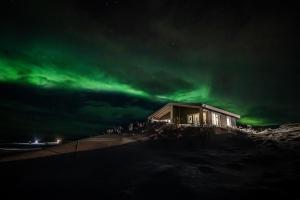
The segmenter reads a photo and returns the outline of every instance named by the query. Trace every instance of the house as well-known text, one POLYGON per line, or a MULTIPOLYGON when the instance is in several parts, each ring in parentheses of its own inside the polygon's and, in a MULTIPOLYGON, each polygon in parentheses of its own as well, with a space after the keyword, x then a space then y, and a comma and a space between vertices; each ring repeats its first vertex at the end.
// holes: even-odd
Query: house
POLYGON ((201 125, 225 127, 236 127, 236 122, 241 116, 236 114, 205 104, 188 104, 172 103, 168 103, 148 117, 148 120, 153 121, 172 123, 182 125, 192 125, 197 126, 201 125))

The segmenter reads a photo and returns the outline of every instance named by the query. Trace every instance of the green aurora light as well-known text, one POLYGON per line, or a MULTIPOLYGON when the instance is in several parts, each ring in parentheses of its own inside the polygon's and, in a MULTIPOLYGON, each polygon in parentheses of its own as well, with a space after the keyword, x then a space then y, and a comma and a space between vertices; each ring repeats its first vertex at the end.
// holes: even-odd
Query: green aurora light
MULTIPOLYGON (((118 81, 115 78, 105 75, 96 69, 93 74, 84 76, 78 72, 70 70, 64 70, 51 65, 39 66, 33 65, 29 66, 25 63, 14 60, 8 60, 2 57, 0 59, 0 68, 1 72, 0 77, 0 81, 9 83, 13 83, 37 86, 43 88, 52 88, 78 90, 86 90, 105 91, 123 93, 129 95, 147 98, 153 98, 157 101, 166 102, 170 101, 183 102, 209 102, 213 101, 210 95, 210 87, 208 86, 203 87, 193 90, 175 92, 171 94, 161 95, 154 95, 140 89, 118 81)), ((240 122, 244 124, 260 125, 267 124, 266 120, 264 120, 253 118, 242 118, 240 122)), ((239 113, 240 113, 236 107, 231 107, 231 109, 239 113)), ((221 107, 227 107, 223 104, 220 104, 221 107)))
POLYGON ((298 122, 300 118, 298 86, 299 53, 298 35, 296 30, 298 11, 275 3, 261 10, 261 5, 239 4, 230 5, 183 1, 114 2, 96 1, 85 3, 81 1, 64 2, 42 1, 5 1, 1 4, 0 61, 0 118, 2 122, 0 126, 3 136, 45 134, 53 135, 60 134, 97 134, 105 128, 142 119, 164 104, 170 102, 195 103, 205 103, 242 115, 238 123, 259 126, 298 122))
MULTIPOLYGON (((128 45, 124 47, 114 44, 109 41, 103 41, 98 44, 87 46, 79 46, 67 44, 63 41, 57 44, 49 40, 36 39, 35 41, 31 41, 27 44, 15 44, 10 40, 2 41, 2 49, 0 49, 0 81, 4 83, 9 83, 33 86, 46 89, 58 89, 82 91, 109 92, 119 93, 152 101, 163 103, 173 101, 177 102, 206 103, 240 114, 242 118, 239 122, 243 124, 262 125, 266 125, 272 123, 269 118, 252 115, 248 113, 252 108, 256 106, 257 102, 247 102, 240 100, 240 93, 233 95, 226 92, 227 88, 216 91, 216 82, 215 71, 218 67, 219 63, 212 62, 211 67, 202 68, 198 66, 203 62, 210 63, 203 57, 198 57, 193 53, 182 58, 173 60, 167 57, 161 56, 159 52, 155 53, 151 52, 146 55, 141 52, 134 52, 130 51, 128 45), (18 52, 14 51, 14 46, 18 46, 18 52), (242 117, 247 115, 247 119, 242 117)), ((234 89, 237 91, 241 90, 239 85, 234 89)))

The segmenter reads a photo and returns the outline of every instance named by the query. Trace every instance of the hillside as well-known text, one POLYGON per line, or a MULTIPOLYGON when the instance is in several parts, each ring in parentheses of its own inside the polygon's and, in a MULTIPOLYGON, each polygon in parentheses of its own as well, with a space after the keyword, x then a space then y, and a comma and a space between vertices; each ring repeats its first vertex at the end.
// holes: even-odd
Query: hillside
POLYGON ((268 130, 258 133, 241 130, 229 130, 218 128, 198 128, 194 127, 182 128, 176 128, 172 126, 161 125, 144 127, 125 135, 109 135, 90 138, 40 151, 3 158, 0 164, 0 176, 5 185, 1 188, 12 197, 22 194, 24 196, 50 198, 81 198, 98 197, 102 199, 299 199, 298 189, 300 162, 299 139, 299 124, 281 126, 275 130, 268 130), (73 152, 77 143, 77 152, 73 152), (13 194, 9 191, 19 191, 13 194))

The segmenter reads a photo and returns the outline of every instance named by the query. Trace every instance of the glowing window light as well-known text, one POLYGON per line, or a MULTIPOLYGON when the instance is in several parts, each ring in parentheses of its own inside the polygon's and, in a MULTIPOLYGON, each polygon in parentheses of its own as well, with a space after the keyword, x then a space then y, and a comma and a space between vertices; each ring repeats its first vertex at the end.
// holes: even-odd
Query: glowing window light
POLYGON ((231 127, 232 126, 231 122, 231 118, 227 116, 227 126, 231 127))

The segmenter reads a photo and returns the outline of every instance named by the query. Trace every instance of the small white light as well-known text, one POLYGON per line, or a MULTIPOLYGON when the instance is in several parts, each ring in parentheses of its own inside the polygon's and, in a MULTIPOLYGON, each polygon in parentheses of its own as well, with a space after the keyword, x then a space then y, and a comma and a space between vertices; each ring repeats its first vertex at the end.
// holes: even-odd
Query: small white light
POLYGON ((35 140, 34 144, 38 144, 40 142, 37 140, 35 140))
POLYGON ((57 139, 56 142, 58 145, 61 141, 61 139, 57 139))

